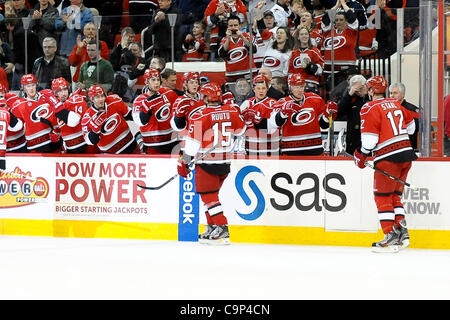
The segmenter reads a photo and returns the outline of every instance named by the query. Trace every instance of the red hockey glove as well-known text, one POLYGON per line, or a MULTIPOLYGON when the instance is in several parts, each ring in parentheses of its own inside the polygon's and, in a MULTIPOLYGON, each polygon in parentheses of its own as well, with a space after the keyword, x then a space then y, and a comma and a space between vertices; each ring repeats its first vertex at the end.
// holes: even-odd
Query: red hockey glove
POLYGON ((88 129, 92 131, 97 134, 99 134, 103 126, 103 125, 107 118, 105 112, 102 112, 98 113, 91 118, 88 125, 88 129))
POLYGON ((60 138, 61 137, 57 134, 52 132, 48 134, 50 135, 49 136, 52 143, 56 143, 59 142, 60 138))
POLYGON ((357 149, 354 151, 354 155, 355 163, 358 167, 362 169, 366 167, 365 162, 368 155, 364 153, 360 152, 361 151, 357 149))
POLYGON ((326 105, 325 115, 328 120, 330 118, 330 114, 332 116, 332 120, 335 120, 337 117, 338 109, 338 105, 333 101, 328 101, 326 105))
POLYGON ((190 172, 190 168, 189 170, 188 165, 183 162, 182 157, 181 155, 178 160, 177 167, 178 174, 183 177, 184 177, 185 179, 190 172))
POLYGON ((242 112, 242 115, 247 126, 250 126, 254 124, 259 124, 261 121, 262 120, 257 111, 253 109, 248 108, 242 112))
POLYGON ((284 103, 281 108, 281 111, 283 115, 288 116, 296 112, 298 112, 298 110, 300 107, 300 105, 292 101, 288 101, 284 103))

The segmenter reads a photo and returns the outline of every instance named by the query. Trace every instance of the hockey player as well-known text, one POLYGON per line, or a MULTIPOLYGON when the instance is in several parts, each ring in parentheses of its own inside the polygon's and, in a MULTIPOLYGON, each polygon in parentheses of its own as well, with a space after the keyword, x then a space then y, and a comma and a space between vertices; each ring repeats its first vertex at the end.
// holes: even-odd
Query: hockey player
POLYGON ((328 128, 330 115, 334 121, 337 115, 337 103, 330 101, 326 104, 321 97, 311 92, 305 92, 305 87, 306 83, 303 77, 299 74, 293 74, 289 76, 288 83, 291 94, 287 97, 280 100, 274 107, 277 111, 272 113, 268 123, 269 133, 272 133, 280 127, 281 133, 281 155, 321 155, 323 151, 321 132, 321 128, 328 128))
POLYGON ((133 103, 133 108, 132 117, 134 122, 139 126, 139 130, 142 135, 145 153, 150 154, 171 154, 173 149, 178 143, 177 136, 170 124, 171 117, 173 113, 173 104, 178 96, 173 90, 161 87, 161 73, 156 69, 151 68, 146 70, 144 75, 146 86, 143 93, 136 98, 133 103))
POLYGON ((210 83, 201 87, 199 91, 203 96, 206 106, 192 115, 189 122, 188 136, 185 141, 185 149, 178 161, 178 173, 185 178, 191 172, 187 165, 197 154, 202 155, 210 149, 216 147, 213 151, 197 162, 195 173, 195 188, 207 208, 206 217, 207 222, 206 231, 199 235, 199 242, 213 244, 230 244, 227 218, 223 215, 223 209, 219 197, 219 192, 224 181, 230 171, 231 153, 233 149, 233 137, 243 135, 246 128, 245 123, 238 109, 231 105, 221 105, 222 93, 220 87, 215 83, 210 83))
POLYGON ((14 116, 14 114, 10 113, 6 107, 0 107, 0 169, 5 171, 6 167, 6 161, 5 156, 7 148, 7 132, 15 132, 20 131, 23 127, 23 122, 19 119, 14 116))
POLYGON ((240 105, 243 117, 246 122, 247 128, 245 135, 245 149, 247 154, 252 155, 279 155, 279 147, 280 139, 278 130, 274 133, 269 135, 267 131, 267 122, 271 114, 274 110, 273 108, 277 101, 267 96, 268 88, 269 90, 270 81, 265 75, 257 75, 253 80, 253 89, 255 96, 248 99, 240 105))
MULTIPOLYGON (((405 181, 411 166, 411 161, 418 159, 411 146, 408 134, 412 134, 415 129, 414 120, 410 113, 405 111, 397 99, 385 98, 385 94, 388 84, 384 76, 374 76, 367 80, 366 85, 370 101, 363 106, 360 111, 361 121, 361 147, 355 150, 354 155, 356 165, 363 170, 368 156, 372 154, 374 158, 374 166, 405 181)), ((406 248, 409 244, 409 234, 406 226, 405 213, 401 198, 404 189, 404 185, 375 170, 374 173, 374 197, 378 212, 378 216, 382 230, 385 235, 384 239, 371 245, 374 252, 396 252, 401 248, 406 248)))
POLYGON ((125 154, 140 153, 136 142, 128 125, 127 120, 131 120, 131 111, 118 95, 107 95, 103 87, 99 85, 94 85, 90 87, 88 92, 89 98, 93 103, 91 107, 84 113, 82 120, 82 126, 86 127, 85 134, 85 139, 88 145, 97 145, 101 153, 112 154, 125 154))
MULTIPOLYGON (((16 131, 12 131, 8 128, 6 133, 7 143, 7 148, 6 150, 9 154, 10 152, 19 153, 24 153, 28 152, 26 144, 25 133, 25 129, 22 122, 21 129, 16 131)), ((5 109, 14 115, 14 110, 17 105, 16 102, 21 98, 12 92, 8 92, 7 88, 2 84, 0 82, 0 109, 5 109)))
MULTIPOLYGON (((86 153, 87 144, 84 138, 84 134, 81 122, 83 115, 87 109, 87 104, 84 97, 78 93, 73 94, 69 96, 69 92, 70 84, 63 78, 57 78, 52 81, 51 88, 53 93, 61 103, 55 111, 55 116, 56 120, 55 127, 58 127, 63 142, 64 148, 67 153, 86 153)), ((88 153, 96 153, 97 149, 93 147, 88 153)))
POLYGON ((37 78, 32 74, 24 74, 21 79, 22 90, 24 91, 25 97, 17 101, 13 113, 24 123, 25 129, 25 135, 27 143, 27 149, 31 152, 35 152, 52 153, 60 150, 61 144, 58 136, 53 131, 52 123, 54 122, 54 113, 55 109, 60 103, 52 94, 48 94, 45 89, 41 92, 37 92, 37 78))

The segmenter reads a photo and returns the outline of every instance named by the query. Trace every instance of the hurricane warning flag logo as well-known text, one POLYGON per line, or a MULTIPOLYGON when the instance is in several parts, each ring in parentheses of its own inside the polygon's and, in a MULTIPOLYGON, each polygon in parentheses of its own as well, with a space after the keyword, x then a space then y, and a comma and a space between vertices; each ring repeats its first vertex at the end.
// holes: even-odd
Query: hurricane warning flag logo
POLYGON ((49 184, 44 178, 40 177, 33 178, 30 172, 23 172, 20 168, 16 167, 13 172, 8 172, 0 170, 0 208, 8 208, 19 207, 33 204, 35 203, 47 201, 47 197, 49 192, 49 184))

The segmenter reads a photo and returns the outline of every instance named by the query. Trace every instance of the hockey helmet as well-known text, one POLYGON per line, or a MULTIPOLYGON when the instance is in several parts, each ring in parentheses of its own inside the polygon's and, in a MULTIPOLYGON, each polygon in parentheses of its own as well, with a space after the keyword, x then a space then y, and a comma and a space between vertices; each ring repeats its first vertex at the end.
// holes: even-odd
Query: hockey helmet
POLYGON ((53 92, 56 92, 64 89, 68 89, 69 87, 69 83, 62 77, 55 79, 52 81, 51 88, 53 92))
POLYGON ((289 87, 294 86, 305 86, 306 84, 306 82, 304 78, 298 73, 294 73, 290 75, 288 79, 288 83, 289 87))
POLYGON ((161 80, 161 75, 160 71, 154 68, 150 68, 146 70, 144 74, 144 79, 145 81, 151 78, 157 78, 161 80))
POLYGON ((35 75, 33 74, 26 74, 22 76, 21 80, 21 84, 23 85, 37 83, 38 81, 35 75))
POLYGON ((198 72, 185 72, 183 76, 183 83, 187 83, 190 80, 198 80, 196 81, 200 82, 200 77, 198 72))
POLYGON ((388 84, 387 80, 382 76, 378 75, 379 76, 373 76, 367 80, 366 85, 367 90, 372 89, 374 93, 384 94, 387 90, 388 84))
POLYGON ((254 86, 258 83, 265 83, 267 87, 269 87, 270 81, 264 74, 259 74, 253 78, 253 86, 254 86))
POLYGON ((220 87, 217 83, 211 82, 204 85, 200 88, 198 92, 203 95, 203 96, 208 98, 208 102, 221 102, 222 100, 222 92, 220 87))
POLYGON ((88 93, 89 99, 91 100, 96 96, 103 94, 105 96, 106 96, 106 92, 104 88, 102 86, 98 85, 94 85, 89 88, 88 93))

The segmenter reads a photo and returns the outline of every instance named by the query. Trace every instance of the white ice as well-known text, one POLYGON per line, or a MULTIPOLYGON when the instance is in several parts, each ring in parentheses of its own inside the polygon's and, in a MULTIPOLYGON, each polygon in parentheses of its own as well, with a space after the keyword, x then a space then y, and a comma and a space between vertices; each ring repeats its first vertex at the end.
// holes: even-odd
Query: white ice
POLYGON ((226 299, 243 300, 268 299, 273 300, 314 299, 450 299, 450 251, 441 250, 408 249, 395 254, 378 254, 370 252, 370 248, 251 244, 235 244, 219 247, 189 242, 136 240, 0 236, 0 299, 84 299, 116 299, 125 300, 132 299, 195 300, 226 299), (213 294, 207 288, 212 285, 220 287, 213 294))

